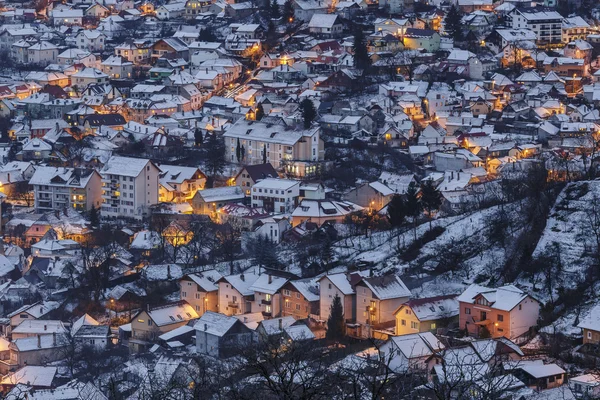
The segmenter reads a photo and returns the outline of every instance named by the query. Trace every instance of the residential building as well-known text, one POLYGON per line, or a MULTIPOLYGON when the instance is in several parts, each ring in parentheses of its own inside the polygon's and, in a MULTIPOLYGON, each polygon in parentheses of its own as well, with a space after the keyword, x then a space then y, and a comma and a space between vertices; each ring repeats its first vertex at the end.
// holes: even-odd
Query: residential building
POLYGON ((59 51, 57 46, 53 44, 46 41, 41 41, 27 48, 27 58, 26 62, 29 64, 36 64, 40 66, 46 66, 49 64, 56 62, 59 51))
POLYGON ((270 163, 265 164, 249 165, 244 166, 233 179, 232 186, 239 186, 243 189, 246 196, 251 196, 251 188, 260 180, 268 178, 278 178, 278 174, 270 163))
POLYGON ((102 202, 102 180, 100 174, 96 171, 92 169, 72 168, 61 168, 41 166, 36 169, 31 178, 29 184, 33 186, 34 194, 34 205, 37 210, 41 211, 60 210, 67 207, 80 211, 89 211, 92 207, 100 208, 102 202))
POLYGON ((466 289, 458 298, 460 306, 459 319, 459 327, 466 330, 470 335, 479 336, 482 330, 487 330, 492 337, 505 337, 511 339, 518 337, 530 331, 530 329, 536 326, 539 315, 540 302, 513 285, 508 285, 497 288, 489 288, 473 284, 466 289))
POLYGON ((285 213, 291 213, 296 207, 298 203, 300 185, 300 181, 274 178, 266 178, 256 183, 252 188, 252 192, 251 203, 253 207, 262 207, 266 212, 285 213))
POLYGON ((129 341, 129 347, 131 351, 138 352, 147 349, 152 342, 158 339, 160 335, 185 325, 189 322, 199 317, 195 310, 185 300, 173 303, 146 309, 139 312, 132 318, 131 325, 131 329, 132 335, 129 341))
POLYGON ((582 329, 583 339, 583 343, 598 344, 600 343, 600 304, 592 307, 590 311, 585 315, 577 326, 582 329))
POLYGON ((512 21, 512 28, 517 29, 525 28, 531 30, 536 34, 538 44, 543 45, 556 45, 562 43, 562 32, 563 16, 556 11, 541 7, 536 8, 517 8, 511 13, 512 21))
POLYGON ((236 163, 236 148, 238 141, 245 149, 245 154, 240 163, 251 165, 263 163, 269 163, 276 169, 285 169, 288 173, 301 177, 313 175, 319 167, 320 162, 324 160, 324 142, 320 136, 321 130, 319 126, 305 130, 289 130, 282 121, 277 120, 270 123, 240 119, 229 128, 224 134, 226 149, 226 160, 236 163))
POLYGON ((222 187, 200 190, 196 192, 191 201, 192 208, 195 214, 214 216, 219 209, 229 204, 235 204, 244 200, 245 196, 243 190, 238 186, 225 186, 227 187, 222 187))
POLYGON ((259 310, 253 309, 254 295, 254 291, 249 287, 261 276, 250 270, 240 274, 224 276, 217 281, 219 289, 218 293, 219 297, 219 312, 228 316, 256 312, 259 310))
POLYGON ((323 200, 315 200, 304 198, 292 213, 292 225, 296 226, 304 222, 309 222, 314 223, 320 226, 326 222, 341 223, 348 216, 362 211, 363 207, 347 201, 323 200))
POLYGON ((181 300, 187 301, 195 310, 200 317, 208 311, 218 312, 218 280, 223 276, 215 270, 208 270, 206 271, 186 275, 179 281, 180 289, 180 294, 181 300))
POLYGON ((127 78, 131 78, 133 71, 133 63, 119 56, 111 56, 105 60, 101 64, 101 71, 112 79, 127 78))
POLYGON ((310 33, 318 37, 332 38, 340 35, 343 31, 344 26, 340 18, 335 14, 313 14, 308 25, 310 33))
POLYGON ((394 275, 387 275, 379 277, 364 277, 355 284, 354 289, 356 296, 356 308, 355 323, 360 326, 356 328, 355 334, 360 337, 374 337, 374 330, 393 326, 395 322, 394 312, 403 304, 407 302, 411 295, 410 291, 398 276, 394 275))
POLYGON ((402 37, 405 49, 423 49, 429 52, 437 52, 440 48, 441 38, 438 32, 428 29, 422 29, 408 28, 404 30, 402 37))
POLYGON ((443 351, 446 347, 431 332, 426 332, 399 336, 393 336, 385 343, 380 348, 381 353, 389 360, 388 364, 388 368, 397 373, 404 373, 414 371, 430 371, 437 362, 433 356, 443 351))
POLYGON ((206 354, 210 356, 222 358, 240 353, 241 349, 252 344, 255 340, 254 333, 237 318, 209 311, 200 317, 200 319, 193 325, 196 332, 196 350, 201 354, 206 354))
POLYGON ((319 284, 312 278, 297 280, 291 280, 282 286, 281 291, 283 298, 283 307, 281 312, 281 316, 291 316, 298 320, 303 320, 313 316, 318 316, 320 312, 319 307, 319 284))
POLYGON ((439 328, 445 328, 458 323, 459 305, 456 295, 446 295, 427 298, 415 299, 408 301, 399 307, 394 313, 396 321, 395 328, 396 335, 401 335, 426 332, 436 333, 439 328))
POLYGON ((158 203, 159 179, 160 169, 148 159, 144 159, 116 156, 112 156, 101 171, 103 194, 102 215, 108 217, 129 217, 140 219, 146 214, 150 206, 158 203))
POLYGON ((173 202, 178 203, 191 201, 198 190, 203 190, 206 181, 206 177, 199 168, 193 167, 189 167, 161 164, 159 167, 161 171, 159 178, 159 202, 173 202))
POLYGON ((362 277, 362 273, 353 273, 349 274, 343 273, 335 273, 337 274, 325 275, 319 280, 320 316, 321 320, 327 320, 330 314, 331 306, 336 296, 340 298, 343 310, 344 320, 348 322, 353 322, 355 313, 355 297, 354 284, 358 282, 362 277))
POLYGON ((82 30, 77 34, 75 38, 77 43, 77 47, 82 50, 86 50, 94 52, 100 52, 104 50, 105 46, 106 36, 101 32, 97 30, 82 30))

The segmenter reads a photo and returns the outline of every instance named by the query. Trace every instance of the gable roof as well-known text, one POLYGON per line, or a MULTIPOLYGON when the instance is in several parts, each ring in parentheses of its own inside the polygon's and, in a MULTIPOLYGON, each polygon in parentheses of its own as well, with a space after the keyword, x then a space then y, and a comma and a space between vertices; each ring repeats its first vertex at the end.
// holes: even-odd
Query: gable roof
POLYGON ((410 291, 398 276, 394 275, 385 275, 387 276, 373 277, 364 277, 356 284, 364 283, 379 300, 386 300, 412 296, 410 291))
POLYGON ((271 178, 277 178, 278 174, 274 168, 269 162, 264 164, 248 165, 243 167, 236 177, 236 178, 245 170, 246 172, 255 183, 260 179, 271 178))
POLYGON ((530 296, 513 285, 508 285, 497 288, 489 288, 482 286, 472 284, 458 297, 458 301, 467 303, 474 304, 477 297, 482 296, 486 301, 490 303, 490 307, 505 311, 510 311, 525 299, 530 296))
POLYGON ((157 326, 162 326, 189 321, 193 319, 197 319, 198 315, 191 305, 184 301, 180 301, 174 303, 156 307, 149 309, 147 313, 157 326))
POLYGON ((215 336, 222 337, 228 333, 233 328, 236 323, 242 323, 237 318, 218 313, 206 311, 194 325, 194 329, 215 336))

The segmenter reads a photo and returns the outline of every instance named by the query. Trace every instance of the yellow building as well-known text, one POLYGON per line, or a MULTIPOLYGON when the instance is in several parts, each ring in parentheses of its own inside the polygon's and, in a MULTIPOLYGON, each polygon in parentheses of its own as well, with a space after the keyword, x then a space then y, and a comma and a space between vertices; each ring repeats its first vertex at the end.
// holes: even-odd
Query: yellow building
POLYGON ((447 295, 421 299, 414 299, 407 302, 402 305, 394 312, 396 324, 396 335, 402 335, 426 332, 437 332, 437 329, 447 327, 458 322, 459 306, 456 295, 447 295))

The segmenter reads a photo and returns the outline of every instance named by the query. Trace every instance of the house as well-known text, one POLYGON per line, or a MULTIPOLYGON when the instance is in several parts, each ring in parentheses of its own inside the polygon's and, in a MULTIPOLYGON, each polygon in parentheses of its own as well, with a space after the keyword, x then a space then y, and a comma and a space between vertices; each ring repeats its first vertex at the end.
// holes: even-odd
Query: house
POLYGON ((430 29, 426 29, 406 28, 403 33, 402 36, 405 49, 423 49, 428 52, 437 52, 440 48, 441 38, 438 32, 430 29))
POLYGON ((180 289, 180 296, 181 300, 187 301, 195 310, 200 317, 207 311, 218 312, 218 280, 223 276, 215 270, 208 270, 206 271, 186 275, 179 281, 180 289))
POLYGON ((47 363, 63 359, 64 349, 67 343, 65 335, 51 334, 21 338, 14 340, 9 346, 11 368, 22 367, 26 365, 43 365, 47 363))
POLYGON ((298 204, 300 185, 300 181, 274 178, 267 178, 257 182, 252 188, 251 203, 253 207, 262 207, 266 212, 285 213, 291 213, 298 204))
POLYGON ((49 64, 56 62, 59 51, 57 46, 53 44, 46 41, 41 41, 27 48, 27 64, 35 64, 41 66, 46 66, 49 64))
POLYGON ((90 115, 84 118, 82 125, 84 129, 86 134, 97 134, 102 127, 109 128, 113 130, 122 130, 126 122, 125 118, 121 114, 117 113, 109 113, 105 114, 96 114, 90 115))
POLYGON ((191 201, 195 195, 197 191, 204 189, 206 177, 199 168, 193 167, 189 167, 161 164, 159 167, 161 171, 159 178, 159 202, 173 202, 178 203, 191 201))
POLYGON ((208 0, 187 0, 185 4, 185 16, 186 20, 194 20, 198 15, 202 13, 207 12, 212 2, 208 0))
POLYGON ((101 63, 101 71, 106 74, 112 79, 127 78, 132 78, 133 68, 133 63, 120 56, 113 55, 109 57, 101 63))
POLYGON ((54 26, 66 25, 81 26, 83 19, 83 10, 79 9, 59 9, 53 10, 51 16, 53 20, 54 26))
POLYGON ((102 197, 104 201, 102 205, 102 215, 108 217, 121 217, 125 216, 133 218, 140 219, 146 214, 150 206, 158 203, 159 179, 160 169, 148 159, 112 156, 100 172, 102 178, 103 192, 102 197))
POLYGON ((254 333, 237 318, 209 311, 208 311, 193 325, 196 332, 196 349, 201 354, 206 354, 215 357, 224 358, 230 355, 235 355, 240 353, 240 349, 250 345, 254 342, 254 333))
MULTIPOLYGON (((16 386, 26 385, 34 389, 52 388, 56 386, 58 367, 48 366, 41 366, 27 365, 3 377, 0 383, 1 390, 5 393, 16 386)), ((12 396, 8 395, 9 399, 12 396)))
POLYGON ((254 292, 254 296, 253 311, 262 311, 264 317, 267 318, 279 317, 285 307, 290 305, 284 305, 285 296, 282 295, 281 289, 290 279, 293 275, 285 273, 281 271, 268 270, 264 273, 260 274, 248 289, 254 292))
POLYGON ((243 167, 233 179, 232 186, 240 186, 244 191, 246 196, 250 196, 252 187, 260 180, 268 178, 278 178, 278 174, 270 163, 265 164, 247 165, 243 167))
POLYGON ((25 142, 22 148, 22 155, 21 157, 22 161, 35 161, 48 160, 52 153, 53 149, 51 144, 41 139, 37 138, 34 138, 25 142))
POLYGON ((336 296, 340 298, 343 310, 344 321, 353 321, 355 313, 355 291, 353 287, 355 283, 359 281, 362 277, 360 273, 354 273, 350 274, 342 273, 335 273, 337 274, 325 275, 319 280, 320 316, 321 320, 327 320, 330 314, 331 306, 336 296))
POLYGON ((253 303, 255 299, 255 292, 249 287, 261 276, 250 270, 240 274, 224 276, 217 281, 219 289, 218 293, 219 297, 219 313, 227 315, 232 315, 245 314, 258 311, 253 309, 253 303))
POLYGON ((376 277, 364 277, 355 284, 354 289, 356 296, 356 312, 355 323, 360 325, 355 333, 359 337, 373 337, 374 330, 388 327, 387 325, 393 326, 395 321, 394 312, 403 304, 407 302, 411 295, 410 291, 398 276, 391 275, 376 277))
POLYGON ((447 327, 454 323, 458 323, 459 305, 456 295, 446 295, 427 298, 415 299, 408 301, 399 307, 394 313, 396 322, 395 329, 396 335, 402 335, 423 332, 429 332, 436 333, 437 329, 447 327))
POLYGON ((600 396, 600 379, 597 374, 592 373, 573 377, 569 377, 569 386, 576 396, 584 398, 592 398, 600 396))
POLYGON ((95 68, 85 68, 71 75, 71 81, 72 85, 76 86, 81 89, 85 89, 88 85, 103 84, 108 83, 109 79, 109 75, 95 68))
POLYGON ((102 187, 101 176, 97 171, 92 169, 72 168, 60 168, 40 166, 34 172, 29 183, 33 187, 34 193, 34 205, 36 210, 43 211, 58 210, 67 207, 80 211, 89 211, 92 207, 99 208, 102 203, 102 187))
POLYGON ((348 201, 319 200, 308 199, 304 198, 292 213, 292 225, 296 226, 306 221, 314 223, 320 226, 326 222, 331 222, 340 223, 348 216, 352 214, 361 212, 364 208, 348 201))
POLYGON ((222 187, 200 190, 198 190, 192 199, 191 202, 192 207, 195 214, 199 214, 212 216, 216 214, 218 210, 226 205, 241 202, 245 199, 245 195, 241 187, 237 186, 225 186, 227 187, 222 187))
POLYGON ((183 16, 186 11, 186 2, 184 1, 182 2, 173 2, 166 4, 160 6, 155 9, 156 18, 162 21, 171 20, 183 16))
POLYGON ((343 24, 340 18, 335 14, 313 14, 308 25, 310 33, 314 35, 319 37, 332 38, 340 35, 343 31, 343 24))
POLYGON ((11 339, 14 340, 31 337, 36 337, 42 335, 63 335, 67 334, 67 330, 62 322, 58 320, 26 320, 22 322, 11 331, 11 339))
POLYGON ((390 337, 388 341, 381 346, 380 351, 386 358, 388 367, 394 372, 398 373, 415 372, 425 372, 431 370, 436 360, 432 357, 446 348, 433 334, 429 332, 424 333, 419 333, 390 337))
POLYGON ((343 198, 344 200, 372 210, 381 210, 390 202, 395 195, 404 195, 412 182, 417 183, 413 174, 407 174, 399 175, 387 172, 382 172, 377 181, 364 183, 360 184, 355 188, 344 194, 343 198))
POLYGON ((148 307, 148 309, 139 312, 132 318, 131 323, 132 336, 129 342, 129 347, 131 351, 138 352, 148 348, 151 342, 155 341, 160 335, 173 330, 181 326, 188 324, 188 322, 199 317, 195 310, 186 301, 179 301, 177 302, 155 307, 148 307))
POLYGON ((600 343, 600 305, 596 305, 585 315, 577 326, 582 329, 583 337, 583 343, 597 344, 600 343))
POLYGON ((111 332, 109 325, 102 325, 96 320, 87 314, 85 314, 74 322, 71 328, 71 336, 78 347, 99 350, 105 349, 109 344, 111 332))
POLYGON ((510 339, 518 337, 528 332, 532 328, 536 326, 539 314, 540 302, 513 285, 508 285, 497 288, 489 288, 472 284, 458 298, 460 308, 459 315, 459 327, 466 330, 470 335, 479 336, 482 330, 487 330, 492 337, 499 337, 503 336, 510 339))
POLYGON ((556 364, 544 364, 543 360, 530 360, 522 361, 516 364, 513 374, 530 388, 537 390, 543 390, 557 388, 564 384, 566 375, 566 371, 556 364))
POLYGON ((281 340, 285 332, 284 329, 292 326, 297 322, 294 318, 290 316, 286 317, 281 317, 269 319, 266 319, 258 323, 256 330, 259 340, 265 342, 281 340))
POLYGON ((320 298, 319 295, 319 287, 314 279, 310 278, 309 279, 291 280, 282 286, 280 291, 283 296, 283 300, 284 306, 281 311, 281 316, 291 316, 298 320, 308 319, 311 315, 315 316, 320 314, 319 305, 320 298))
POLYGON ((572 41, 580 39, 583 40, 587 39, 588 34, 589 34, 592 27, 580 16, 574 16, 572 17, 568 17, 563 19, 562 24, 562 39, 563 43, 568 43, 572 41))
POLYGON ((177 58, 181 58, 188 62, 189 58, 189 49, 184 42, 177 38, 171 37, 173 38, 166 38, 160 39, 151 46, 151 58, 153 62, 164 56, 167 56, 177 58))
POLYGON ((36 319, 44 319, 61 304, 57 302, 47 302, 43 303, 39 302, 37 303, 23 306, 7 315, 10 321, 6 334, 10 335, 13 329, 25 320, 36 319))
POLYGON ((106 36, 101 32, 97 30, 82 30, 75 37, 78 48, 82 50, 86 50, 94 52, 102 52, 105 47, 106 36))

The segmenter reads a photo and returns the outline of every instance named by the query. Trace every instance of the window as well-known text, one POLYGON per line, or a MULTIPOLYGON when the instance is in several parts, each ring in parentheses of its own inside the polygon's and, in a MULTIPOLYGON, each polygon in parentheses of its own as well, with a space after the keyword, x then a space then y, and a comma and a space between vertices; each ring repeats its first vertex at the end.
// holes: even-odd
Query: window
POLYGON ((296 304, 295 307, 298 312, 299 310, 300 312, 301 308, 300 304, 296 304))
POLYGON ((331 289, 332 289, 332 287, 331 282, 329 285, 328 283, 328 288, 331 289))
POLYGON ((466 315, 470 315, 471 313, 471 312, 470 308, 465 308, 465 313, 466 315))
POLYGON ((436 323, 431 323, 431 330, 435 330, 437 327, 436 323))
POLYGON ((286 289, 285 288, 283 292, 284 296, 291 296, 290 290, 286 289))
POLYGON ((522 304, 519 304, 519 310, 522 310, 522 304))
POLYGON ((184 290, 182 293, 182 297, 187 297, 187 294, 184 290))
POLYGON ((411 321, 411 328, 414 329, 418 329, 418 325, 417 322, 413 321, 411 321))
POLYGON ((291 308, 291 302, 288 300, 286 300, 285 303, 285 307, 287 308, 291 308))
POLYGON ((401 321, 401 325, 404 326, 406 326, 406 320, 402 319, 401 321))
POLYGON ((148 326, 152 326, 152 320, 149 319, 148 322, 148 326))
POLYGON ((593 332, 589 331, 587 333, 587 337, 590 341, 592 338, 592 333, 593 332))
POLYGON ((407 315, 411 315, 411 310, 407 309, 406 308, 405 312, 407 315))
POLYGON ((503 319, 503 315, 499 314, 497 315, 497 319, 500 323, 501 322, 505 321, 503 319))

